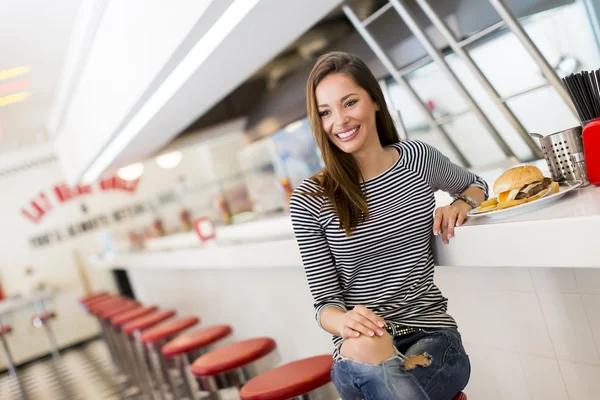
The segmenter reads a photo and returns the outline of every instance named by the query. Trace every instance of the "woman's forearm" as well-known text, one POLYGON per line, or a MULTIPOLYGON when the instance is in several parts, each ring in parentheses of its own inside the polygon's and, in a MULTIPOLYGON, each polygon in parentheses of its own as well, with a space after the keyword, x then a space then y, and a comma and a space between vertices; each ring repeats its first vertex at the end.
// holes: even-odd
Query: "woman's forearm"
POLYGON ((320 319, 320 324, 325 330, 333 335, 338 336, 342 335, 342 330, 346 313, 343 309, 335 306, 331 306, 326 308, 321 314, 320 319))
POLYGON ((462 195, 471 197, 479 206, 486 198, 486 193, 480 188, 475 186, 471 186, 465 190, 460 194, 462 195))

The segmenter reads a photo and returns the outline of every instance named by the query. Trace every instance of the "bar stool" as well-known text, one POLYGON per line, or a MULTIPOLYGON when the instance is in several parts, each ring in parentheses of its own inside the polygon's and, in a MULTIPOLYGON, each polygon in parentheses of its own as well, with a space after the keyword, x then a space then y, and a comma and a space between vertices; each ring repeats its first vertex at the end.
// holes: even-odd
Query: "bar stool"
POLYGON ((113 337, 112 332, 108 329, 108 325, 101 315, 105 315, 109 311, 117 309, 121 309, 124 305, 130 304, 133 300, 119 296, 111 296, 110 298, 102 299, 88 304, 88 311, 95 316, 99 324, 105 344, 106 343, 113 366, 113 378, 118 385, 127 386, 127 377, 121 368, 118 350, 113 337))
MULTIPOLYGON (((179 398, 178 381, 176 382, 171 371, 176 367, 171 359, 163 356, 161 350, 167 341, 189 328, 199 323, 200 319, 196 317, 186 317, 162 323, 155 326, 144 331, 140 337, 140 341, 145 345, 148 353, 152 362, 151 364, 154 372, 154 377, 158 384, 159 389, 163 398, 168 398, 170 392, 177 398, 179 398)), ((184 378, 185 372, 177 378, 184 378)))
POLYGON ((109 293, 104 291, 99 291, 101 292, 95 292, 80 298, 79 301, 80 304, 84 304, 95 299, 100 297, 109 295, 109 293))
POLYGON ((176 310, 166 310, 162 311, 156 311, 137 318, 125 323, 121 326, 121 331, 128 336, 129 341, 133 349, 134 353, 141 376, 142 386, 149 396, 153 397, 156 395, 160 396, 160 389, 157 382, 152 379, 151 367, 152 365, 149 354, 140 339, 143 330, 147 329, 171 318, 176 315, 176 310), (159 391, 155 393, 154 387, 159 391))
POLYGON ((189 365, 190 359, 195 359, 202 355, 207 353, 214 344, 223 339, 231 335, 233 329, 228 325, 216 325, 185 334, 179 336, 165 344, 162 348, 162 353, 164 357, 173 359, 179 369, 182 379, 182 390, 189 399, 195 399, 198 395, 198 391, 197 384, 190 374, 189 365))
POLYGON ((19 391, 20 398, 24 400, 27 399, 27 394, 25 389, 20 379, 16 370, 12 355, 9 348, 6 338, 6 336, 12 332, 12 327, 8 325, 0 325, 0 341, 2 344, 3 351, 9 374, 13 380, 16 384, 19 391))
POLYGON ((234 388, 239 389, 251 379, 270 369, 277 363, 278 359, 275 340, 268 338, 257 338, 230 344, 211 351, 194 361, 191 367, 191 371, 196 377, 201 390, 209 392, 211 398, 217 400, 221 398, 219 392, 222 389, 234 388))
POLYGON ((141 317, 144 317, 157 311, 159 307, 153 306, 142 306, 120 313, 112 317, 110 321, 114 327, 117 335, 120 337, 126 352, 126 358, 131 361, 129 363, 133 377, 139 386, 146 393, 151 394, 150 388, 146 386, 146 382, 144 377, 147 372, 144 368, 145 366, 145 361, 140 358, 133 342, 133 338, 122 330, 122 327, 129 322, 141 317))
POLYGON ((241 400, 279 400, 296 399, 300 400, 321 399, 338 399, 339 395, 331 382, 330 374, 333 363, 332 355, 328 354, 309 358, 293 362, 271 370, 251 380, 242 387, 240 394, 241 400))
POLYGON ((52 311, 45 311, 32 316, 32 325, 37 328, 43 328, 50 343, 50 349, 58 381, 64 394, 69 398, 72 396, 62 371, 62 364, 56 337, 51 327, 50 320, 55 319, 56 317, 56 313, 52 311))

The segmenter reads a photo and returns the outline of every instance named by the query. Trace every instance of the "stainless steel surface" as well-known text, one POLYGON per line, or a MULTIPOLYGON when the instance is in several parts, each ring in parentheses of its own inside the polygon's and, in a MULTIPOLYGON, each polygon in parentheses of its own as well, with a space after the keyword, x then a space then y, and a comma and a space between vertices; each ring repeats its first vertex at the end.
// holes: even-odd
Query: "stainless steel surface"
POLYGON ((472 166, 462 152, 451 138, 444 128, 438 125, 434 117, 429 109, 422 101, 403 75, 398 71, 391 60, 364 26, 351 8, 347 5, 343 5, 343 11, 352 24, 385 67, 397 83, 402 87, 406 88, 413 98, 416 103, 421 109, 424 114, 428 124, 433 129, 438 129, 454 152, 462 164, 466 167, 472 166))
POLYGON ((465 47, 472 43, 473 43, 504 27, 507 25, 503 22, 505 21, 501 21, 489 27, 480 31, 465 39, 459 42, 460 47, 465 47))
POLYGON ((506 103, 511 100, 515 98, 519 97, 523 95, 540 89, 551 85, 547 82, 543 82, 543 83, 524 89, 520 91, 507 96, 501 99, 503 101, 502 102, 506 103))
POLYGON ((53 331, 51 328, 49 321, 44 321, 40 319, 41 324, 44 329, 49 341, 52 358, 53 362, 56 372, 57 380, 62 389, 64 394, 69 398, 73 398, 72 394, 66 381, 63 372, 63 366, 61 357, 60 357, 58 345, 53 331))
POLYGON ((491 4, 496 10, 508 27, 515 35, 530 54, 539 67, 546 78, 560 96, 577 119, 577 114, 573 104, 559 77, 556 72, 529 36, 523 27, 513 13, 506 5, 504 0, 489 0, 491 4))
POLYGON ((468 110, 464 110, 453 114, 441 117, 437 119, 436 118, 436 123, 439 127, 439 125, 443 125, 451 122, 455 120, 460 117, 470 113, 472 111, 468 110))
POLYGON ((583 182, 582 186, 588 186, 590 183, 587 177, 587 173, 585 160, 585 156, 583 152, 571 154, 571 161, 574 168, 574 174, 577 179, 583 182))
POLYGON ((544 136, 538 133, 529 133, 529 135, 538 139, 540 139, 544 137, 544 136))
MULTIPOLYGON (((27 393, 24 387, 17 371, 16 370, 11 352, 10 351, 6 338, 4 334, 0 334, 0 340, 5 359, 7 366, 8 371, 11 378, 15 383, 19 392, 19 395, 22 400, 26 400, 28 398, 27 393)), ((1 323, 0 327, 2 327, 1 323)))
POLYGON ((576 173, 576 169, 570 155, 583 152, 582 129, 579 125, 569 129, 551 134, 540 139, 540 144, 546 161, 552 175, 553 180, 558 181, 574 181, 579 179, 576 173))
POLYGON ((393 7, 392 6, 389 2, 376 11, 371 15, 362 21, 362 26, 366 27, 367 26, 386 12, 393 7))
POLYGON ((495 105, 518 132, 531 151, 535 158, 541 158, 542 152, 533 139, 529 136, 527 131, 520 121, 502 100, 500 95, 471 57, 467 51, 460 45, 448 26, 432 8, 427 0, 416 0, 417 3, 439 31, 445 38, 453 50, 463 61, 479 81, 495 105))
MULTIPOLYGON (((459 42, 459 46, 464 47, 479 40, 506 25, 502 20, 501 22, 495 24, 490 27, 478 32, 467 38, 459 42)), ((428 54, 420 59, 400 69, 399 68, 399 73, 403 76, 413 72, 427 64, 428 64, 434 61, 428 54)))
POLYGON ((424 31, 419 25, 412 13, 402 0, 389 0, 412 32, 425 48, 430 55, 446 75, 451 82, 465 99, 477 117, 492 136, 495 141, 507 157, 514 157, 515 155, 504 139, 496 129, 470 94, 446 62, 443 55, 440 52, 433 44, 424 31))

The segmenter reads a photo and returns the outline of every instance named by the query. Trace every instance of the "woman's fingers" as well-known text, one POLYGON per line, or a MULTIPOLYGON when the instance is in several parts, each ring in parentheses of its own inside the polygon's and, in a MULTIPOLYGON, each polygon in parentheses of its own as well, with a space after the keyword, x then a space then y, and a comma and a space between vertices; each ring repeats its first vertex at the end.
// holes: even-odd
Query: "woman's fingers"
POLYGON ((434 224, 433 227, 433 232, 436 236, 442 232, 443 211, 442 207, 435 210, 434 224))
POLYGON ((447 226, 447 237, 444 238, 445 243, 449 243, 448 242, 450 238, 454 237, 454 231, 458 214, 458 212, 452 208, 450 208, 448 213, 447 216, 446 221, 443 222, 448 225, 447 226))
POLYGON ((384 328, 386 324, 385 323, 384 319, 379 316, 372 311, 365 307, 361 305, 354 307, 354 311, 371 321, 374 324, 380 328, 384 328))
POLYGON ((356 329, 356 327, 352 326, 352 329, 361 331, 364 334, 371 336, 375 336, 375 335, 379 336, 383 335, 383 329, 379 327, 369 319, 357 313, 352 316, 354 322, 363 326, 368 331, 364 332, 360 329, 356 329))

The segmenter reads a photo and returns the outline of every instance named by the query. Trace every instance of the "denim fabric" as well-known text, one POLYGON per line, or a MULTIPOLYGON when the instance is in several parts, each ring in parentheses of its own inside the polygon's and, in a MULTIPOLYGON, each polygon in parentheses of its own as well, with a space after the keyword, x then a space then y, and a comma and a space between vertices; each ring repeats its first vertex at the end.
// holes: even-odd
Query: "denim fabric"
POLYGON ((471 370, 469 359, 464 349, 459 332, 454 327, 428 330, 394 338, 394 344, 398 351, 408 357, 427 353, 431 358, 431 364, 427 366, 419 366, 409 371, 405 370, 403 361, 398 354, 378 365, 371 365, 344 358, 339 359, 334 363, 331 374, 332 380, 343 400, 450 400, 465 387, 469 379, 471 370))

